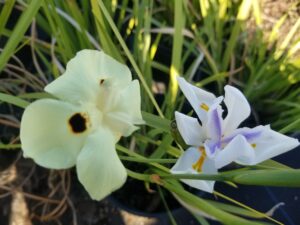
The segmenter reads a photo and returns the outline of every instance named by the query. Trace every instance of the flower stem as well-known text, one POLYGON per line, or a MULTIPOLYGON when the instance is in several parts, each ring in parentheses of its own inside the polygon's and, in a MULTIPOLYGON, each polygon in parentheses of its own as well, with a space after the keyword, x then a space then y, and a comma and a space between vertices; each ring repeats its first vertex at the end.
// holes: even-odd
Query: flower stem
POLYGON ((132 171, 128 169, 126 169, 128 176, 129 176, 135 179, 143 181, 151 182, 150 176, 148 175, 143 174, 132 171))
POLYGON ((123 156, 119 156, 121 160, 129 161, 133 162, 148 163, 176 163, 177 159, 155 159, 149 158, 149 159, 147 158, 145 159, 133 157, 123 156))

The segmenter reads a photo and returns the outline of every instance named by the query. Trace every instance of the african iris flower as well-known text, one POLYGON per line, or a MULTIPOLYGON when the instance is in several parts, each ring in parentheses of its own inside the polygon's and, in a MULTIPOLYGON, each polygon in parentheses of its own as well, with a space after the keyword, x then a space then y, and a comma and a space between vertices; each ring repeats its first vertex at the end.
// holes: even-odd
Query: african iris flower
MULTIPOLYGON (((178 112, 175 113, 176 122, 180 133, 185 142, 192 147, 186 150, 171 170, 174 173, 193 173, 191 174, 203 173, 212 174, 217 173, 217 169, 225 166, 234 161, 240 164, 247 165, 254 165, 295 148, 299 143, 297 139, 292 138, 271 130, 270 126, 259 126, 252 128, 237 128, 250 114, 251 110, 248 102, 244 95, 237 89, 229 85, 225 86, 225 97, 222 96, 217 98, 211 93, 207 92, 188 83, 182 78, 178 78, 179 85, 182 91, 192 106, 199 119, 187 116, 178 112), (227 116, 223 118, 223 110, 220 104, 223 100, 227 108, 227 116)), ((186 183, 193 187, 209 192, 213 192, 214 181, 194 180, 182 180, 186 183)))
POLYGON ((78 178, 93 199, 100 200, 123 185, 127 177, 127 173, 116 152, 115 145, 121 136, 128 136, 138 128, 134 124, 143 124, 140 107, 141 102, 139 82, 132 79, 130 70, 125 66, 102 52, 91 50, 82 50, 68 63, 65 73, 57 79, 45 87, 45 91, 55 96, 58 99, 44 99, 33 102, 26 108, 22 117, 20 135, 24 155, 31 158, 38 164, 44 167, 55 169, 64 169, 76 166, 78 178))

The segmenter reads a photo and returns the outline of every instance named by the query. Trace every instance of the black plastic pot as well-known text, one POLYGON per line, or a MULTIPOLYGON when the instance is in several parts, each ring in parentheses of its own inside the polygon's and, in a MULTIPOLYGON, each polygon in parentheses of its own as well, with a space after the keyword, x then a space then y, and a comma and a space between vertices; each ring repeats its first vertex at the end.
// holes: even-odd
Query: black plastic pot
MULTIPOLYGON (((112 195, 106 199, 112 206, 119 210, 119 212, 122 216, 122 221, 120 221, 120 218, 112 218, 112 225, 137 225, 141 224, 146 225, 167 225, 171 224, 171 222, 167 212, 149 213, 144 212, 140 210, 135 209, 121 202, 112 195)), ((193 217, 185 208, 181 207, 171 210, 172 215, 176 221, 177 225, 190 225, 197 224, 196 220, 193 217)), ((144 203, 147 204, 147 202, 144 203)))

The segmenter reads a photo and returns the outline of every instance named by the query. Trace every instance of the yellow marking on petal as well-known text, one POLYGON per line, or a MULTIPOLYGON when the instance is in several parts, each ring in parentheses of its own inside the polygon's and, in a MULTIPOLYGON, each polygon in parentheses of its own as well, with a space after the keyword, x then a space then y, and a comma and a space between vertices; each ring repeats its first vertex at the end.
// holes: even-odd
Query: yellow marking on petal
POLYGON ((200 108, 201 108, 206 111, 209 111, 209 106, 204 103, 203 102, 200 106, 200 108))
POLYGON ((202 170, 203 165, 206 158, 205 148, 202 146, 197 149, 201 152, 201 155, 197 161, 197 162, 192 165, 193 169, 200 173, 202 170))
POLYGON ((256 148, 256 144, 254 143, 250 145, 254 148, 256 148))

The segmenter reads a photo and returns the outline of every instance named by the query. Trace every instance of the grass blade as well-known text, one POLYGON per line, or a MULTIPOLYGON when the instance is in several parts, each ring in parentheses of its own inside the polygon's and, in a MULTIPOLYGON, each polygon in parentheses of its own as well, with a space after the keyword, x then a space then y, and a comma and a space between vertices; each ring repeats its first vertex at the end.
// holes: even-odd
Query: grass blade
POLYGON ((5 26, 13 8, 15 1, 16 0, 12 0, 8 1, 5 1, 5 4, 2 9, 0 16, 0 36, 2 33, 3 29, 5 26))
POLYGON ((25 11, 22 14, 18 21, 18 22, 11 35, 0 56, 0 71, 2 71, 10 57, 13 55, 16 48, 20 41, 22 40, 25 33, 31 23, 32 20, 35 16, 41 6, 43 2, 43 0, 32 0, 25 11))
POLYGON ((98 3, 104 15, 104 16, 108 22, 110 24, 111 28, 116 36, 129 60, 137 74, 146 92, 152 103, 156 109, 160 117, 165 117, 164 116, 153 95, 144 78, 140 70, 128 48, 121 35, 117 27, 113 21, 103 2, 100 0, 98 0, 98 3))
POLYGON ((27 104, 28 106, 29 104, 30 103, 18 97, 3 93, 0 93, 0 101, 4 102, 9 103, 22 108, 26 108, 27 104))
POLYGON ((172 113, 178 90, 178 84, 177 79, 176 79, 179 75, 181 71, 181 57, 184 37, 182 34, 185 24, 184 2, 181 0, 175 2, 174 24, 174 29, 175 31, 173 37, 172 56, 172 60, 170 70, 170 78, 168 102, 168 113, 172 113))

